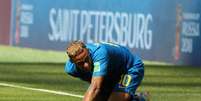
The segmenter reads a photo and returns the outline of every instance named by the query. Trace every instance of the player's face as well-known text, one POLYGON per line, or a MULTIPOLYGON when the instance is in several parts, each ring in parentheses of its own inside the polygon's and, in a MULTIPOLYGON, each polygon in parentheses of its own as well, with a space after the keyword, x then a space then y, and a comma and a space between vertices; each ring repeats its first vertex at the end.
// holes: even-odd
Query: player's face
POLYGON ((76 64, 79 68, 84 70, 85 71, 90 71, 91 69, 91 60, 89 56, 88 56, 84 59, 82 59, 84 60, 76 63, 76 64))
POLYGON ((84 52, 74 58, 73 62, 74 60, 74 62, 77 66, 78 67, 83 70, 86 71, 91 71, 91 66, 92 68, 91 64, 92 65, 91 57, 90 59, 89 53, 87 49, 85 49, 82 51, 84 52))

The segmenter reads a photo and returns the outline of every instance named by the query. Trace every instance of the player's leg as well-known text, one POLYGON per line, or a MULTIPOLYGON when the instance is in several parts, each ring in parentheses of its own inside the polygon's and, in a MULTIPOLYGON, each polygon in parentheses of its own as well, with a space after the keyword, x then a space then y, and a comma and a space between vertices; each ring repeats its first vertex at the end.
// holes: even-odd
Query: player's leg
POLYGON ((144 76, 144 68, 143 64, 138 64, 136 65, 135 65, 128 70, 127 74, 123 74, 121 77, 120 81, 115 85, 114 89, 109 98, 109 101, 133 101, 131 100, 136 101, 134 100, 135 98, 135 92, 138 87, 142 81, 142 80, 144 76), (117 99, 122 99, 120 100, 117 99))
POLYGON ((150 101, 150 96, 149 92, 142 92, 138 94, 136 94, 136 95, 134 99, 136 99, 133 101, 150 101))
POLYGON ((112 92, 112 94, 110 96, 108 101, 131 101, 131 97, 130 94, 123 92, 112 92))
POLYGON ((118 84, 115 85, 114 89, 109 98, 109 101, 136 101, 134 100, 135 96, 135 92, 137 88, 141 82, 143 77, 143 75, 135 74, 136 73, 132 74, 125 74, 121 76, 121 79, 118 84))
POLYGON ((141 93, 137 94, 132 98, 132 96, 130 94, 122 92, 112 92, 112 93, 109 100, 107 101, 150 101, 150 96, 148 92, 141 93))

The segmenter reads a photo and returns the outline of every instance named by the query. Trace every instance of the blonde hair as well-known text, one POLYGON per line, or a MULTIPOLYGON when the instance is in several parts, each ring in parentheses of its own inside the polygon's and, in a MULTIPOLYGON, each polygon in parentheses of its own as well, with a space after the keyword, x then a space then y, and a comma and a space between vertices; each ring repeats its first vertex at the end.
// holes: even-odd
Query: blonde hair
POLYGON ((74 41, 72 42, 67 46, 66 51, 69 57, 74 57, 83 51, 84 48, 86 48, 86 44, 85 46, 84 42, 80 41, 74 41))

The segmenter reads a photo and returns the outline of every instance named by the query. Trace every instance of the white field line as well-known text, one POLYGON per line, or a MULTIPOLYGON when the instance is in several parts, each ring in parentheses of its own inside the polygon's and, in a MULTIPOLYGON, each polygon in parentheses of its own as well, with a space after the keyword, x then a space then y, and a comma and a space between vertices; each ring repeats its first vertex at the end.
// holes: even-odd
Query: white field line
MULTIPOLYGON (((4 83, 0 83, 0 86, 2 86, 16 88, 28 90, 36 91, 48 93, 60 95, 70 96, 79 98, 83 98, 83 96, 82 95, 78 95, 65 92, 51 90, 45 89, 34 88, 22 86, 11 84, 4 83)), ((166 93, 162 94, 164 93, 158 94, 153 93, 153 94, 150 95, 153 96, 159 96, 163 95, 170 96, 201 96, 201 94, 197 93, 167 93, 169 94, 166 93)))
POLYGON ((10 84, 4 83, 0 83, 0 86, 2 86, 16 88, 24 89, 29 90, 43 92, 50 93, 60 95, 70 96, 79 98, 83 98, 83 96, 82 95, 78 95, 65 92, 51 90, 45 89, 34 88, 22 86, 10 84))

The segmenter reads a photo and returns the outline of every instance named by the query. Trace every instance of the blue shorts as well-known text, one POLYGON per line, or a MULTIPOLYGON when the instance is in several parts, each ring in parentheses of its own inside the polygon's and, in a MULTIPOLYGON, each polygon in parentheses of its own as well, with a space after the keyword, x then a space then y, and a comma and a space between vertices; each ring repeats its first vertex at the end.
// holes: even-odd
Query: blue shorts
POLYGON ((118 84, 116 84, 113 91, 116 92, 123 92, 128 93, 130 94, 132 98, 134 98, 136 89, 137 89, 140 84, 141 83, 144 76, 144 66, 143 64, 139 64, 137 65, 136 65, 130 68, 126 74, 122 74, 121 77, 121 78, 118 84))

